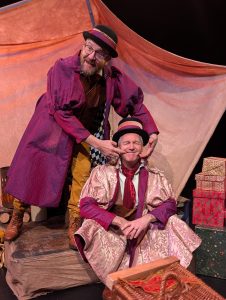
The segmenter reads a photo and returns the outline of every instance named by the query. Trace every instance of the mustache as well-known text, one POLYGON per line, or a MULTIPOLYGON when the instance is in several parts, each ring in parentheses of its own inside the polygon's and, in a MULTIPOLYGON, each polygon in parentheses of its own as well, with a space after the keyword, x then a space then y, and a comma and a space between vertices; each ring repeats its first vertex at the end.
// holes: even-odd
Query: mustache
POLYGON ((96 61, 95 60, 91 60, 85 59, 84 61, 92 65, 92 66, 96 66, 96 61))
POLYGON ((124 152, 127 153, 138 153, 136 150, 132 151, 132 150, 124 152))

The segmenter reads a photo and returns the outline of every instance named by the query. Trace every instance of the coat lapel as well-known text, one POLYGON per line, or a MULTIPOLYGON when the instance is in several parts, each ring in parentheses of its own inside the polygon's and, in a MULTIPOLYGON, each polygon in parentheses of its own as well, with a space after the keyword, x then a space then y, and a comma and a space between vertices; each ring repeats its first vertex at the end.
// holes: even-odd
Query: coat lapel
POLYGON ((138 206, 136 215, 136 219, 141 217, 143 212, 145 200, 145 195, 147 190, 148 176, 148 172, 146 168, 144 167, 142 167, 140 171, 139 177, 138 194, 138 206))

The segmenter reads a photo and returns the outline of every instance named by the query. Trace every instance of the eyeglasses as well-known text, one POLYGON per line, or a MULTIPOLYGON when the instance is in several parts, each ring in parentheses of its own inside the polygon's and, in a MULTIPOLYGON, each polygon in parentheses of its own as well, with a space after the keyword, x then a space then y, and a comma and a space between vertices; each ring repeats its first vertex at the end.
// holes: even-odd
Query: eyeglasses
POLYGON ((92 46, 89 44, 84 44, 84 49, 87 55, 89 55, 94 52, 95 52, 95 56, 98 61, 105 60, 110 56, 105 52, 101 50, 94 50, 92 46))

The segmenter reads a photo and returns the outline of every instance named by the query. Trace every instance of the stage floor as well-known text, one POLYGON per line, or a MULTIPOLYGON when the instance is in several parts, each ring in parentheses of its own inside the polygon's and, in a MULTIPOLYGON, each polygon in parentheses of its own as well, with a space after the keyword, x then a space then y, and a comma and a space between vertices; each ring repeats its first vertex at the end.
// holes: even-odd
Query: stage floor
MULTIPOLYGON (((104 288, 104 285, 100 283, 93 283, 91 284, 83 285, 54 292, 41 296, 34 298, 40 300, 72 300, 76 299, 91 300, 102 300, 102 292, 104 288)), ((217 278, 200 275, 196 275, 217 292, 225 298, 226 298, 226 280, 217 278)), ((6 269, 2 268, 0 271, 0 300, 17 300, 17 297, 13 293, 9 286, 7 284, 5 279, 6 269)), ((193 261, 190 271, 194 273, 195 269, 195 261, 193 261)))

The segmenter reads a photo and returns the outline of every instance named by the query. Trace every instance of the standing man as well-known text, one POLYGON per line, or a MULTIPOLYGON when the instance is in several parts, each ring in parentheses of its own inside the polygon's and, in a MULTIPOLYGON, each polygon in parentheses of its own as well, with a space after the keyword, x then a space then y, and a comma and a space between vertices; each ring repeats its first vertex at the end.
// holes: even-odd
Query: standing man
POLYGON ((120 117, 134 116, 142 121, 145 129, 149 135, 149 141, 142 156, 147 156, 151 154, 157 141, 158 130, 152 117, 143 103, 143 94, 141 89, 127 76, 111 64, 111 59, 118 56, 116 49, 117 37, 112 29, 104 25, 97 25, 92 30, 83 32, 85 42, 80 50, 76 55, 63 59, 59 59, 48 72, 47 91, 39 98, 33 115, 19 145, 9 170, 6 192, 15 197, 13 215, 5 234, 5 239, 9 241, 16 239, 20 234, 23 222, 23 216, 26 205, 34 205, 42 207, 55 207, 59 204, 67 172, 70 165, 72 173, 72 186, 70 198, 68 202, 69 216, 69 225, 68 234, 70 247, 74 248, 74 232, 79 226, 80 219, 78 205, 81 190, 89 175, 91 166, 105 163, 105 157, 118 157, 122 152, 113 141, 109 140, 110 134, 110 127, 108 119, 111 105, 120 117))

